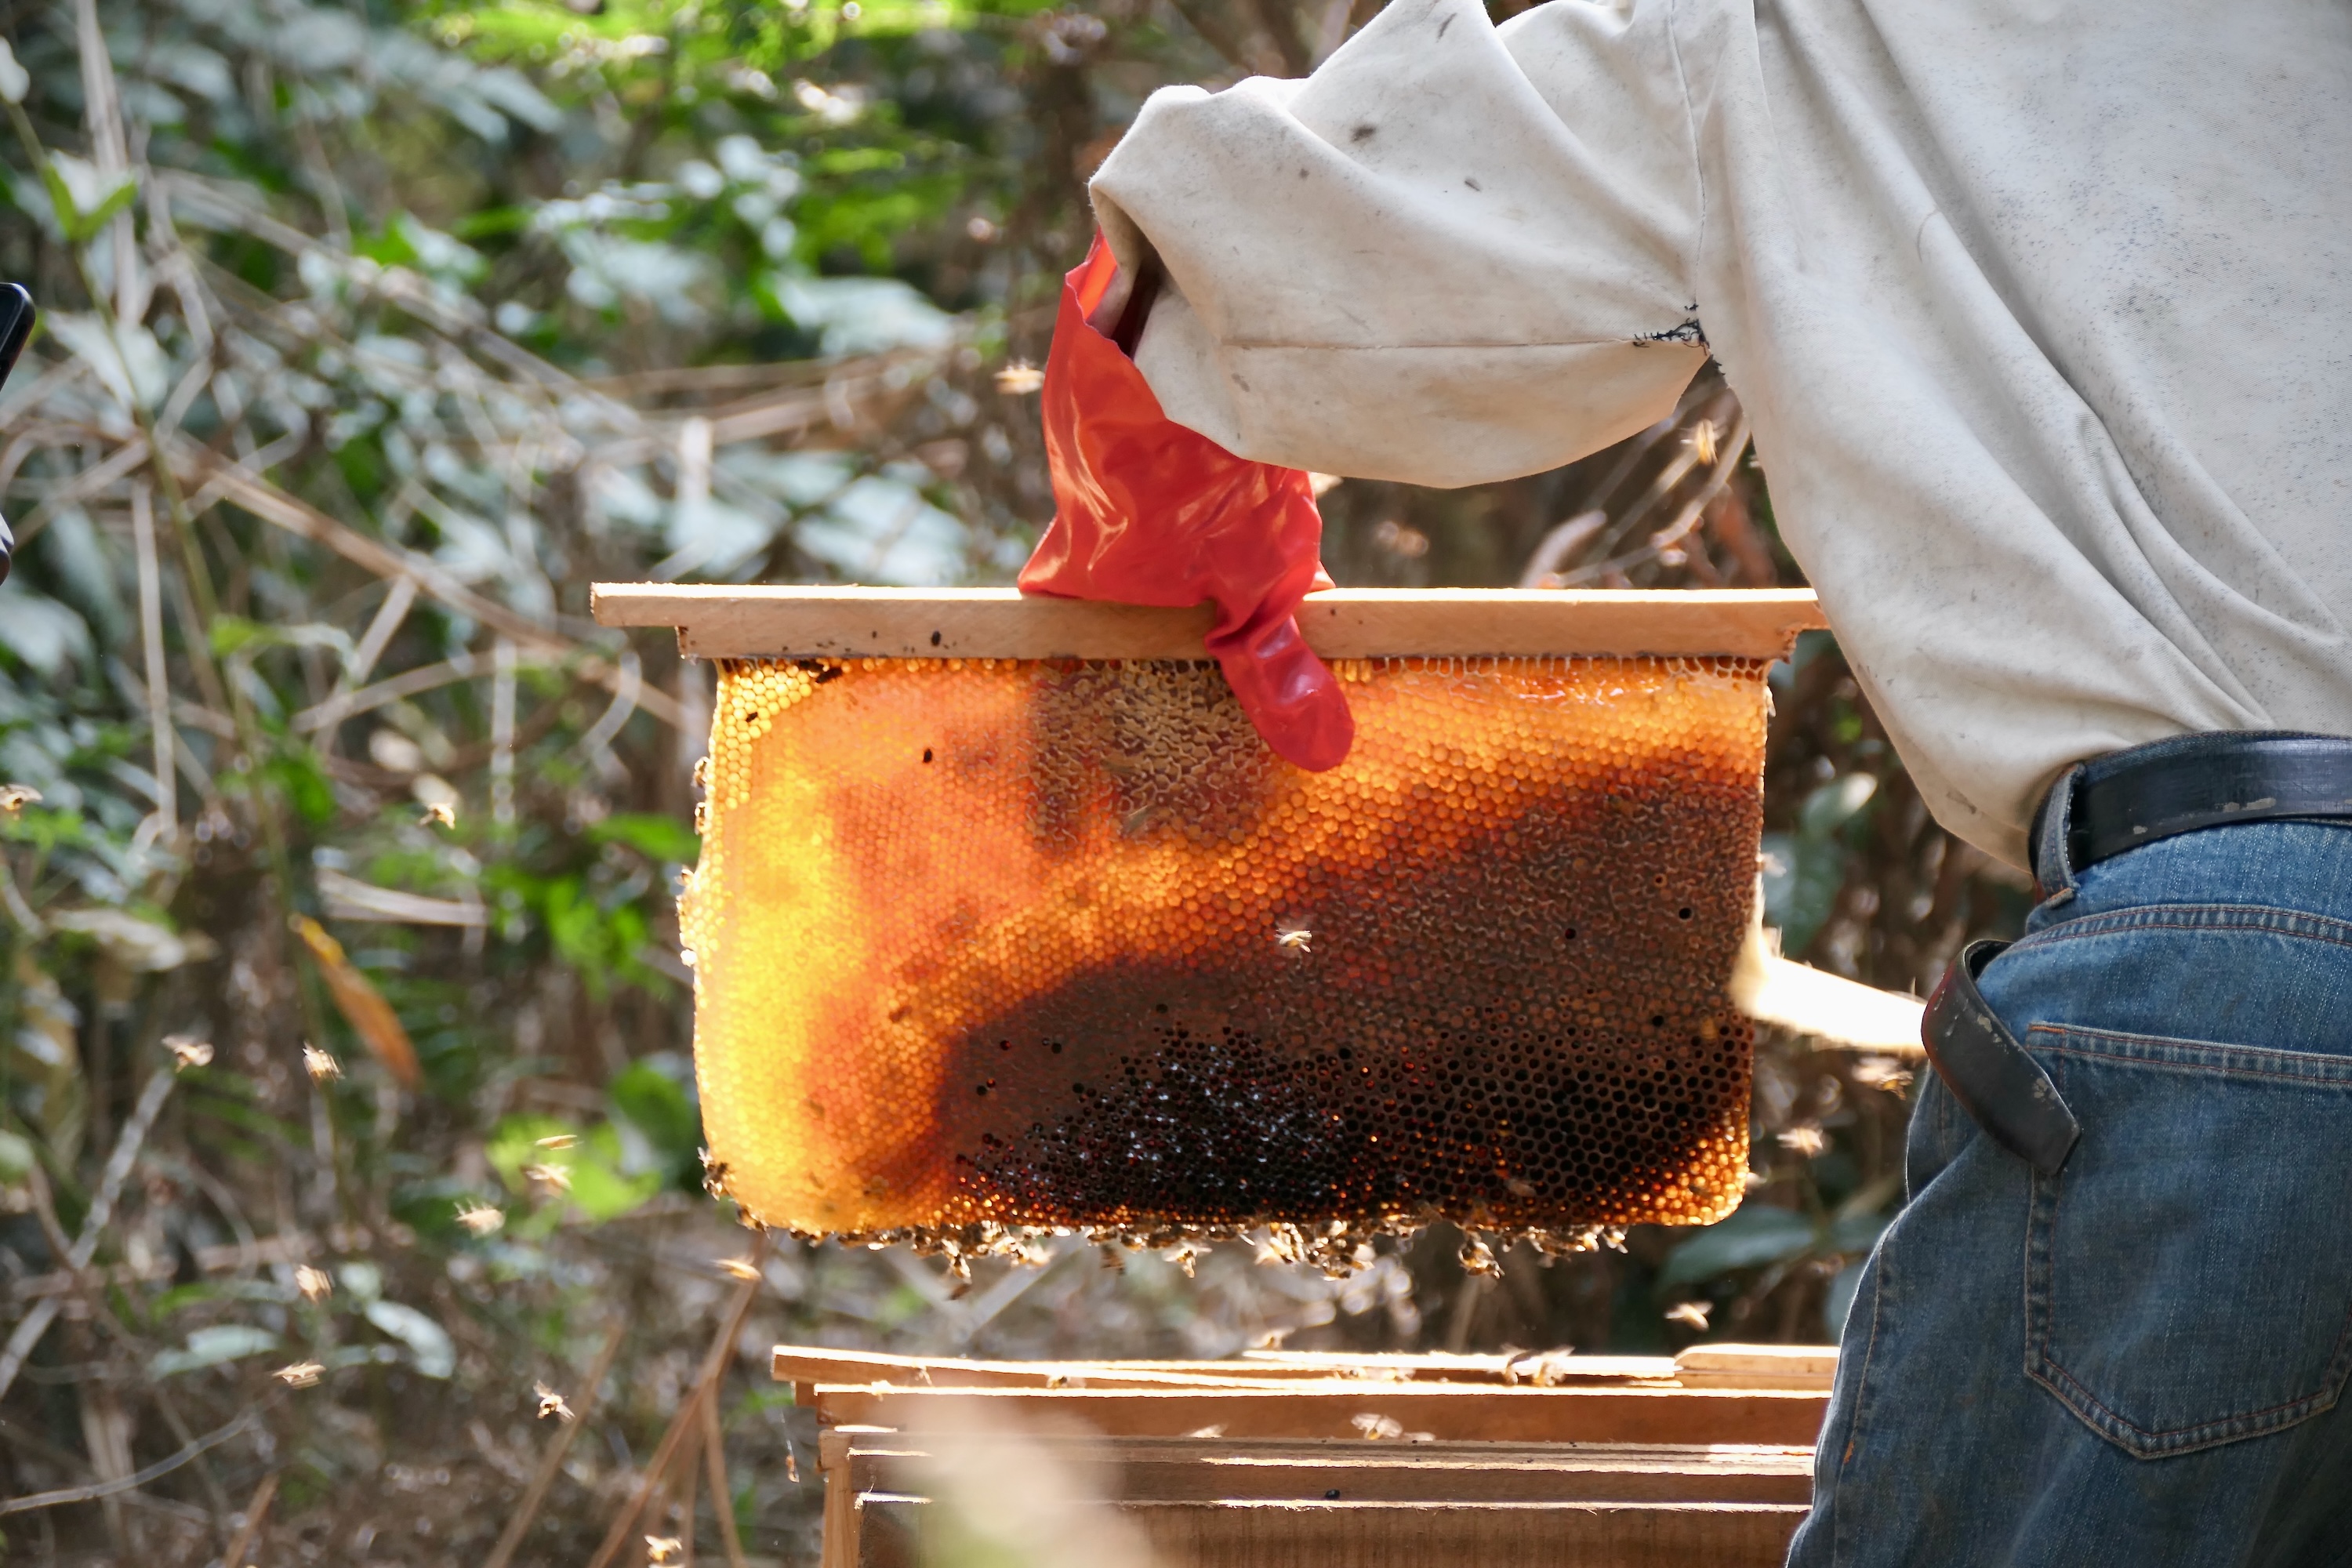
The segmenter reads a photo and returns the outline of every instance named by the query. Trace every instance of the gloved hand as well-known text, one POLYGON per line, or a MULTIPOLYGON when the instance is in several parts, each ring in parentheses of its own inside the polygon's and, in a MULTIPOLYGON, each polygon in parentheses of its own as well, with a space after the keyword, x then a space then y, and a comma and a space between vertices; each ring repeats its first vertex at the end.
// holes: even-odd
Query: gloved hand
POLYGON ((1344 761, 1353 740, 1353 721, 1337 679, 1307 645, 1293 616, 1305 594, 1330 583, 1319 565, 1320 521, 1307 473, 1240 458, 1204 437, 1169 420, 1128 352, 1093 322, 1118 277, 1117 260, 1098 234, 1085 262, 1066 275, 1043 387, 1044 432, 1056 512, 1018 581, 1024 593, 1169 606, 1213 601, 1218 614, 1205 642, 1262 738, 1277 754, 1313 772, 1344 761))

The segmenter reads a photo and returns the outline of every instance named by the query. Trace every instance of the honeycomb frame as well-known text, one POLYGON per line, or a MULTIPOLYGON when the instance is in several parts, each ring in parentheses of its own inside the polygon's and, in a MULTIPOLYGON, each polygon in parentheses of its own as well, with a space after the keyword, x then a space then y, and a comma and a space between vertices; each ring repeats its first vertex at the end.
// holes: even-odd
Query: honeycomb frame
POLYGON ((705 851, 679 906, 696 975, 698 1063, 714 1181, 753 1221, 809 1234, 907 1239, 951 1258, 1018 1249, 1034 1232, 1076 1230, 1158 1245, 1256 1231, 1280 1253, 1342 1266, 1366 1237, 1438 1220, 1573 1249, 1635 1223, 1706 1224, 1738 1205, 1746 1168, 1749 1027, 1724 992, 1748 916, 1760 816, 1764 657, 1638 657, 1341 659, 1360 739, 1348 763, 1320 776, 1288 767, 1260 746, 1213 667, 1186 659, 797 658, 722 660, 700 818, 705 851))

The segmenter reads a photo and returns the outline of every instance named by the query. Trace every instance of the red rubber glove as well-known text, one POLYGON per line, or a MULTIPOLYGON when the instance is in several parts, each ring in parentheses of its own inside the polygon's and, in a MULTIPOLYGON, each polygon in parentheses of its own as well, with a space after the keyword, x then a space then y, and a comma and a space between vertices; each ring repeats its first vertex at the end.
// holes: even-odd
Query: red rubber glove
POLYGON ((1214 602, 1218 614, 1205 642, 1262 738, 1281 757, 1314 772, 1343 762, 1353 742, 1353 721, 1337 679, 1307 645, 1293 617, 1305 594, 1329 584, 1319 564, 1320 521, 1307 472, 1246 460, 1169 419, 1127 352, 1090 322, 1118 274, 1114 256, 1098 234, 1085 262, 1066 275, 1043 386, 1042 419, 1056 515, 1018 578, 1024 593, 1167 606, 1214 602))

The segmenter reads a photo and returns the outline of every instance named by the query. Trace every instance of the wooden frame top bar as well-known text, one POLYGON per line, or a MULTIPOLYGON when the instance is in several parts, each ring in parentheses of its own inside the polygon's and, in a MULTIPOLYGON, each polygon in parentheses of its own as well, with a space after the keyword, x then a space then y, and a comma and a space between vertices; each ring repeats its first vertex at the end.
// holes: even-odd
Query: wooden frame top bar
MULTIPOLYGON (((1213 612, 1207 605, 1174 609, 1028 596, 1010 588, 926 590, 891 588, 598 584, 591 588, 591 611, 599 625, 677 629, 683 656, 705 658, 842 657, 1148 659, 1200 659, 1213 612)), ((1336 589, 1308 595, 1297 617, 1311 647, 1328 658, 1400 657, 1691 656, 1784 657, 1799 632, 1828 627, 1811 589, 1643 591, 1635 590, 1336 589)))

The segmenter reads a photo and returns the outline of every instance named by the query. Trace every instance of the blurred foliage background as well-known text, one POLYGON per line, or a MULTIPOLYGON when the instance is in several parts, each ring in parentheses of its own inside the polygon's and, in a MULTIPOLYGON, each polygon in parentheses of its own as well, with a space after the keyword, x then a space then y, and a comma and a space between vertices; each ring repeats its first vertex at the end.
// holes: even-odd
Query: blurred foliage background
MULTIPOLYGON (((1898 1064, 1768 1037, 1759 1058, 1752 1195, 1733 1220, 1553 1264, 1513 1250, 1498 1279, 1464 1276, 1457 1234, 1429 1233, 1339 1281, 1223 1247, 1186 1273, 1154 1255, 1105 1258, 1068 1237, 1024 1268, 982 1264, 970 1290, 909 1254, 760 1244, 700 1192, 688 994, 672 915, 709 675, 585 620, 586 584, 601 577, 940 584, 1009 581, 1049 513, 1033 397, 1057 281, 1088 238, 1083 182, 1154 87, 1306 71, 1377 10, 1375 0, 787 0, 757 6, 702 0, 0 0, 0 273, 35 290, 44 327, 0 399, 0 488, 22 550, 1 602, 0 917, 0 1495, 8 1561, 586 1563, 667 1434, 714 1414, 725 1481, 646 1515, 757 1563, 814 1561, 814 1427, 765 1377, 761 1350, 776 1340, 995 1355, 1216 1355, 1286 1338, 1294 1348, 1672 1350, 1700 1337, 1814 1341, 1834 1333, 1860 1258, 1897 1203, 1907 1076, 1898 1064)), ((1563 470, 1460 492, 1344 481, 1325 495, 1328 567, 1349 584, 1792 584, 1736 399, 1710 371, 1665 425, 1563 470)), ((1933 826, 1829 638, 1812 636, 1774 676, 1766 898, 1790 953, 1893 988, 1924 987, 1965 937, 2015 928, 2024 885, 1933 826)))

